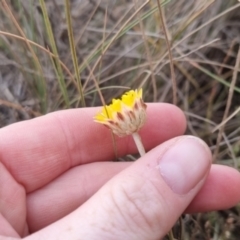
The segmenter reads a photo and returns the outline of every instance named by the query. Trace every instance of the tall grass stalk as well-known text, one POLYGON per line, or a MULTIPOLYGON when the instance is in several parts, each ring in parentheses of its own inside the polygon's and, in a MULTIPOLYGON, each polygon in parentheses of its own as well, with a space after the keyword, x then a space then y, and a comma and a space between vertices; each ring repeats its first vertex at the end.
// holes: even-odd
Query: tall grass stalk
POLYGON ((158 10, 159 10, 159 14, 161 21, 162 27, 164 34, 166 42, 169 58, 170 64, 170 68, 172 84, 173 94, 173 104, 177 105, 177 86, 175 74, 174 67, 173 59, 171 49, 171 44, 168 37, 167 29, 165 21, 165 19, 160 2, 161 1, 157 0, 158 10))
POLYGON ((73 62, 75 74, 75 76, 77 80, 78 86, 78 90, 80 94, 81 98, 82 106, 84 107, 86 106, 81 80, 80 74, 81 76, 81 72, 79 72, 77 55, 76 52, 73 33, 72 27, 71 16, 70 12, 71 12, 70 8, 70 4, 69 0, 65 0, 65 11, 67 22, 68 30, 69 42, 70 44, 71 54, 73 62))
POLYGON ((47 9, 44 0, 39 0, 43 14, 43 16, 47 32, 51 47, 51 48, 53 52, 56 57, 55 59, 56 69, 55 67, 53 68, 57 70, 55 72, 59 83, 60 89, 62 93, 66 106, 68 109, 70 106, 69 99, 68 95, 65 81, 62 69, 59 58, 58 52, 55 41, 51 25, 48 15, 47 9))

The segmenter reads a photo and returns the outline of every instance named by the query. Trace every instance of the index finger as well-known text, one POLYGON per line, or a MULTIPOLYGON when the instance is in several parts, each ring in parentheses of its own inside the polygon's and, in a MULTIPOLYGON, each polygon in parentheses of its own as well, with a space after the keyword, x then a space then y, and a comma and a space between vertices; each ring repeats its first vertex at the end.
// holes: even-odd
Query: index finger
MULTIPOLYGON (((43 186, 70 168, 82 164, 98 161, 106 161, 114 159, 115 155, 113 145, 111 133, 108 129, 101 125, 93 122, 93 117, 99 108, 84 108, 82 109, 73 109, 55 112, 45 116, 11 125, 0 130, 0 152, 1 160, 16 180, 24 186, 27 192, 32 191, 43 186)), ((182 134, 185 130, 186 124, 185 117, 180 109, 170 104, 157 103, 155 104, 148 104, 147 113, 147 121, 140 133, 146 150, 150 149, 164 141, 182 134)), ((122 156, 128 154, 137 152, 131 136, 124 138, 116 138, 116 144, 118 156, 122 156)))

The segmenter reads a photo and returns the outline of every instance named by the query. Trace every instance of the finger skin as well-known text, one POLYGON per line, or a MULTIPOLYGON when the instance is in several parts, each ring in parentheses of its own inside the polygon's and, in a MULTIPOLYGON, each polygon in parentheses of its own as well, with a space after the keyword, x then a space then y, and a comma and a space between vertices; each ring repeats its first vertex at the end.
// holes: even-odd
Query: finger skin
POLYGON ((240 173, 233 168, 225 166, 219 165, 213 165, 206 181, 203 187, 186 210, 187 213, 206 212, 206 211, 223 210, 234 206, 240 202, 240 193, 239 189, 240 183, 240 173))
POLYGON ((91 163, 76 167, 71 169, 44 187, 27 195, 27 208, 28 213, 27 220, 30 232, 32 233, 64 217, 76 209, 86 201, 97 191, 110 179, 124 169, 131 165, 131 163, 125 162, 103 162, 99 163, 91 163))
MULTIPOLYGON (((70 170, 44 187, 27 195, 28 223, 30 232, 35 232, 60 219, 73 211, 79 207, 101 188, 104 184, 118 173, 125 169, 133 164, 129 162, 104 162, 100 163, 92 163, 77 167, 70 170)), ((190 204, 186 211, 187 213, 202 212, 225 209, 229 208, 237 204, 240 200, 240 193, 239 189, 240 183, 240 173, 234 169, 229 167, 213 164, 205 183, 200 191, 190 204)))
POLYGON ((0 240, 4 239, 3 236, 6 236, 8 240, 10 239, 8 237, 12 236, 10 237, 20 238, 19 234, 17 233, 10 223, 6 220, 4 216, 3 217, 1 213, 0 216, 0 240))
MULTIPOLYGON (((64 218, 37 232, 29 236, 26 240, 44 239, 56 239, 60 240, 65 239, 106 239, 104 240, 113 239, 117 240, 122 239, 141 240, 160 239, 167 233, 174 223, 190 203, 202 186, 210 168, 211 160, 211 154, 209 150, 201 144, 191 141, 190 149, 193 145, 195 151, 198 147, 202 153, 197 158, 199 161, 198 166, 205 166, 200 170, 201 174, 195 185, 185 183, 192 188, 186 192, 179 194, 173 191, 171 187, 166 182, 160 173, 159 164, 163 161, 166 151, 169 151, 173 144, 178 144, 177 139, 172 139, 157 147, 149 152, 140 159, 127 168, 123 170, 109 181, 83 205, 64 218)), ((184 146, 188 147, 190 142, 186 141, 184 146)), ((174 161, 179 161, 174 156, 174 161)), ((191 160, 194 153, 191 153, 191 160)), ((188 137, 181 137, 185 139, 188 137)))
MULTIPOLYGON (((52 113, 45 116, 11 125, 0 130, 0 153, 2 162, 16 180, 24 186, 27 192, 33 191, 45 185, 72 167, 83 164, 98 161, 106 161, 113 160, 115 156, 111 133, 107 128, 97 123, 93 122, 93 117, 99 110, 99 108, 86 108, 82 109, 73 109, 52 113)), ((140 133, 142 137, 145 148, 148 150, 166 140, 184 133, 186 126, 185 117, 180 109, 170 104, 157 103, 153 104, 148 104, 147 113, 147 121, 140 133)), ((118 155, 121 156, 136 152, 136 148, 130 136, 125 138, 116 138, 116 143, 118 155)))
POLYGON ((2 163, 0 161, 0 219, 0 235, 4 235, 7 231, 10 234, 7 236, 14 236, 18 233, 21 237, 23 234, 26 221, 26 196, 25 189, 18 183, 15 180, 10 174, 2 163))

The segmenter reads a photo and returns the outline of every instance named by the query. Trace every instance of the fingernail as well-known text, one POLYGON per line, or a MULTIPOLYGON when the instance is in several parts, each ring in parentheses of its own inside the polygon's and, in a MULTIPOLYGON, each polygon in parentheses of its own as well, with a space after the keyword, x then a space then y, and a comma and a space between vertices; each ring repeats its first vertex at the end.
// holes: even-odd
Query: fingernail
POLYGON ((208 171, 211 163, 211 155, 210 151, 205 143, 201 140, 195 137, 187 136, 182 139, 176 141, 163 155, 159 163, 160 172, 163 178, 172 191, 178 194, 183 195, 187 193, 196 186, 199 181, 201 181, 208 171))

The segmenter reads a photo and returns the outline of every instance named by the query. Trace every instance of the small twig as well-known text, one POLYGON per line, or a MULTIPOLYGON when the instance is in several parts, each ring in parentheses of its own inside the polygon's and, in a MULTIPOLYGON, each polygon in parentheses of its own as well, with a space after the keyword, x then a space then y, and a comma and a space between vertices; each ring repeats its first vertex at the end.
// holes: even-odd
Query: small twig
POLYGON ((240 112, 240 107, 238 107, 233 113, 218 125, 212 130, 212 134, 213 133, 219 129, 224 125, 231 119, 239 112, 240 112))
POLYGON ((26 108, 17 103, 13 103, 2 99, 0 99, 0 106, 3 105, 10 108, 20 111, 32 114, 35 117, 41 116, 41 113, 34 111, 29 108, 26 108))
MULTIPOLYGON (((235 88, 238 73, 238 69, 240 65, 240 46, 238 52, 238 53, 234 70, 231 83, 229 90, 229 92, 226 107, 224 113, 224 115, 222 121, 226 123, 226 121, 231 105, 233 95, 234 91, 234 86, 235 88)), ((217 157, 219 149, 219 145, 221 141, 223 132, 225 127, 225 124, 222 124, 218 134, 217 139, 216 148, 213 155, 213 160, 215 161, 217 157)))
POLYGON ((169 59, 170 63, 171 78, 172 82, 173 98, 173 104, 177 105, 177 87, 175 74, 174 70, 174 66, 172 54, 171 49, 171 45, 169 41, 167 32, 166 23, 165 23, 163 14, 159 0, 157 1, 159 12, 160 18, 162 25, 163 30, 165 37, 166 42, 168 50, 169 59))

